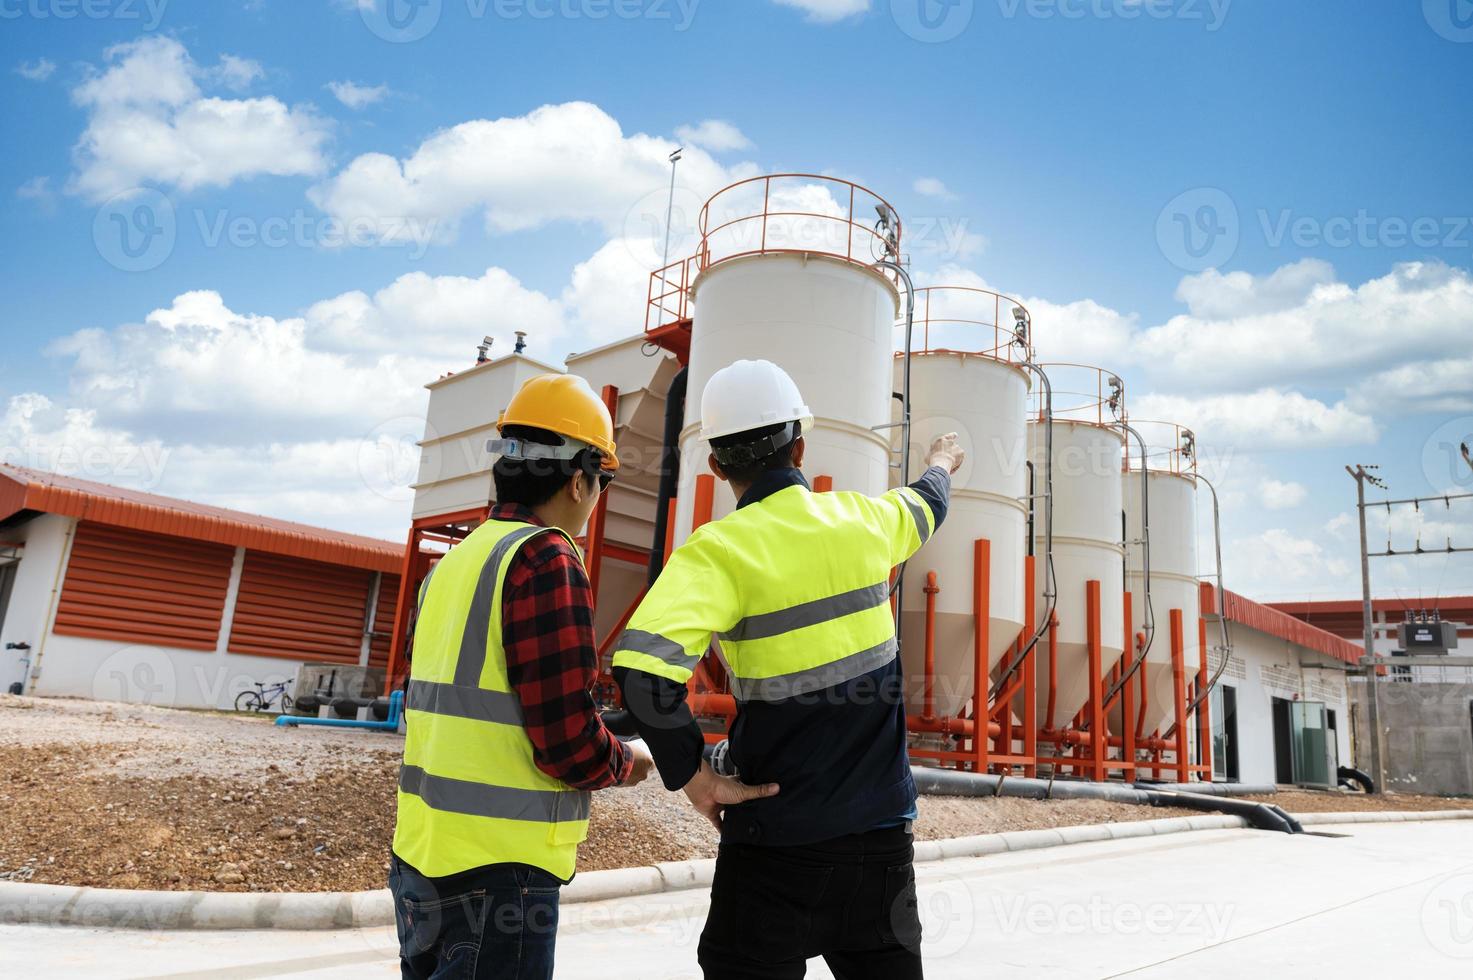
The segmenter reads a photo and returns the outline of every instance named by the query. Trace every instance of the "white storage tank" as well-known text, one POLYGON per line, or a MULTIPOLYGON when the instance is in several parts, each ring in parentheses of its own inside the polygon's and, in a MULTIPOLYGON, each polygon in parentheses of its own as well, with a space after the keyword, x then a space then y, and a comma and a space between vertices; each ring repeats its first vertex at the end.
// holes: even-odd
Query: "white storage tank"
MULTIPOLYGON (((1147 495, 1149 501, 1151 605, 1154 611, 1155 633, 1143 670, 1147 692, 1143 732, 1146 736, 1159 729, 1163 734, 1175 721, 1175 686, 1171 654, 1170 609, 1182 610, 1184 662, 1187 685, 1197 673, 1200 654, 1199 629, 1200 601, 1196 541, 1196 480, 1192 433, 1177 424, 1130 420, 1146 444, 1147 495)), ((1141 454, 1133 437, 1128 452, 1129 467, 1121 476, 1126 512, 1127 584, 1132 596, 1132 636, 1144 630, 1145 611, 1141 511, 1141 454)), ((1111 730, 1123 731, 1117 710, 1111 730)))
MULTIPOLYGON (((696 477, 710 473, 707 442, 700 438, 700 403, 707 381, 716 371, 740 359, 766 358, 791 374, 814 414, 814 424, 804 432, 806 451, 803 468, 808 477, 828 476, 834 489, 876 494, 887 489, 890 469, 890 411, 893 362, 891 332, 899 307, 899 293, 888 275, 873 266, 872 250, 886 248, 873 229, 874 195, 845 181, 806 175, 754 179, 712 197, 703 213, 703 269, 692 284, 693 311, 685 424, 680 439, 681 463, 674 542, 680 544, 692 530, 696 477), (762 201, 813 200, 811 215, 783 214, 782 234, 766 240, 761 229, 769 225, 762 201), (729 199, 755 203, 756 213, 731 215, 729 199), (802 217, 812 222, 813 247, 805 248, 802 217), (832 214, 834 201, 843 201, 839 217, 832 214)), ((713 496, 712 520, 729 513, 736 504, 728 488, 720 485, 713 496)))
MULTIPOLYGON (((911 480, 925 470, 924 451, 935 437, 955 430, 968 457, 952 480, 952 492, 946 524, 908 563, 903 585, 901 628, 909 713, 921 717, 927 572, 937 572, 932 711, 936 717, 957 716, 970 700, 975 677, 974 542, 981 537, 990 540, 990 605, 986 632, 992 665, 996 666, 1025 625, 1024 562, 1026 543, 1027 446, 1026 429, 1029 376, 1019 363, 1026 360, 1026 351, 1012 344, 1011 311, 1018 302, 985 290, 955 287, 933 287, 917 291, 911 372, 911 480), (1007 326, 999 327, 999 311, 1007 326)), ((902 390, 903 357, 895 358, 894 391, 902 390)))
MULTIPOLYGON (((1047 634, 1036 650, 1037 710, 1040 727, 1066 728, 1089 699, 1087 581, 1100 581, 1101 677, 1120 659, 1125 643, 1121 473, 1124 446, 1123 433, 1112 413, 1111 398, 1118 402, 1118 391, 1111 388, 1112 373, 1079 365, 1044 364, 1053 386, 1052 482, 1053 490, 1053 561, 1057 592, 1057 649, 1050 652, 1047 634), (1050 655, 1056 658, 1057 688, 1050 720, 1047 676, 1050 655)), ((1034 466, 1036 503, 1034 529, 1036 608, 1041 623, 1048 607, 1043 594, 1047 579, 1044 545, 1045 427, 1041 416, 1042 390, 1034 392, 1034 412, 1028 425, 1029 457, 1034 466)))

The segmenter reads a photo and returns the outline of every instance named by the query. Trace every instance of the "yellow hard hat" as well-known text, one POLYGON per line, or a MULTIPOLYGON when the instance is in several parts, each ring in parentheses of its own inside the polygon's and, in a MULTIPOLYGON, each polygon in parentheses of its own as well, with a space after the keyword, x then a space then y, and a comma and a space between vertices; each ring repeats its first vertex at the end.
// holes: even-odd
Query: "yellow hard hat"
POLYGON ((525 426, 543 429, 586 444, 599 452, 601 469, 612 473, 619 468, 612 419, 606 405, 581 376, 568 374, 545 374, 529 378, 517 392, 496 423, 499 432, 507 426, 525 426))

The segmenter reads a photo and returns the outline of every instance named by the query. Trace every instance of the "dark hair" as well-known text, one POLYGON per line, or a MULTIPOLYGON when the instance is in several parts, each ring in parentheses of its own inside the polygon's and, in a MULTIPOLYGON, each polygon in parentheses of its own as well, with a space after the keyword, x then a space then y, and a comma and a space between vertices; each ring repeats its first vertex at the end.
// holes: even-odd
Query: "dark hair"
MULTIPOLYGON (((504 456, 497 459, 492 470, 497 502, 519 504, 530 508, 539 506, 550 500, 565 487, 572 478, 581 475, 597 480, 598 462, 591 452, 585 448, 570 460, 540 459, 536 460, 510 459, 504 456)), ((565 441, 561 435, 540 428, 514 425, 505 427, 501 434, 505 437, 520 439, 530 443, 553 446, 563 445, 565 441)))
MULTIPOLYGON (((729 464, 719 462, 720 452, 716 452, 721 470, 729 480, 739 483, 748 484, 755 482, 764 472, 791 467, 793 454, 798 440, 802 434, 801 422, 793 422, 793 434, 791 440, 768 455, 749 463, 729 464)), ((723 450, 752 444, 765 437, 781 433, 789 423, 775 424, 711 439, 712 450, 723 450)))

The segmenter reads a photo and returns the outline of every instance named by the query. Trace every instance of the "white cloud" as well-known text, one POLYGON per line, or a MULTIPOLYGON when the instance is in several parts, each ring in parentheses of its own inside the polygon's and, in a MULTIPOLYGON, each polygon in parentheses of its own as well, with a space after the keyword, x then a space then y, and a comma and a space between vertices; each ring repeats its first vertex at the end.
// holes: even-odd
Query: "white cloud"
POLYGON ((773 0, 780 5, 796 8, 806 13, 809 20, 822 23, 831 23, 866 12, 869 8, 869 0, 773 0))
MULTIPOLYGON (((382 153, 362 154, 331 178, 311 189, 308 196, 320 209, 344 221, 410 219, 437 230, 438 238, 452 239, 463 214, 480 211, 487 228, 494 232, 528 230, 561 221, 592 223, 615 235, 634 223, 644 233, 643 214, 657 211, 662 222, 671 171, 668 156, 677 146, 671 140, 640 134, 626 136, 615 119, 590 102, 543 106, 523 116, 467 121, 432 135, 403 161, 382 153)), ((725 169, 700 148, 688 147, 679 167, 680 193, 696 202, 738 177, 756 171, 749 163, 725 169)), ((688 221, 694 222, 694 208, 681 208, 688 221)))
POLYGON ((703 147, 713 152, 720 152, 751 149, 753 145, 750 139, 733 124, 727 121, 718 119, 708 119, 694 125, 683 125, 676 128, 676 135, 681 141, 703 147))
POLYGON ((954 200, 955 196, 940 179, 932 177, 918 177, 913 184, 913 190, 921 195, 947 201, 954 200))
POLYGON ((1269 478, 1262 481, 1259 487, 1260 502, 1267 510, 1286 510, 1299 506, 1307 497, 1308 489, 1300 483, 1269 478))
POLYGON ((1316 447, 1373 444, 1380 435, 1372 419, 1351 409, 1343 400, 1331 405, 1293 390, 1263 388, 1256 391, 1200 397, 1151 393, 1135 397, 1127 394, 1128 409, 1133 418, 1172 421, 1189 426, 1202 442, 1223 451, 1230 449, 1251 452, 1269 449, 1302 449, 1316 447))
POLYGON ((1224 319, 1289 310, 1303 305, 1319 287, 1333 287, 1335 283, 1333 266, 1321 260, 1307 259, 1278 268, 1268 276, 1256 277, 1245 272, 1220 273, 1216 268, 1183 278, 1176 289, 1176 298, 1187 304, 1191 315, 1204 319, 1224 319))
POLYGON ((16 197, 23 200, 34 200, 43 206, 49 206, 53 201, 54 195, 50 183, 50 178, 46 176, 36 176, 27 180, 16 188, 16 197))
POLYGON ((362 85, 349 81, 330 81, 326 86, 337 100, 350 109, 358 110, 380 101, 388 94, 388 87, 382 84, 374 86, 362 85))
POLYGON ((55 63, 46 58, 42 57, 33 62, 21 62, 14 69, 15 73, 30 81, 43 81, 49 78, 56 70, 55 63))
POLYGON ((1252 597, 1261 601, 1316 597, 1320 598, 1339 597, 1346 593, 1351 584, 1352 556, 1327 552, 1319 542, 1280 528, 1271 528, 1256 534, 1231 540, 1224 547, 1225 581, 1229 588, 1240 591, 1246 587, 1252 597))
POLYGON ((264 71, 261 65, 256 61, 229 54, 221 55, 219 64, 209 72, 209 76, 233 91, 244 91, 255 81, 264 77, 264 71))
POLYGON ((1361 411, 1394 414, 1429 413, 1473 413, 1473 356, 1431 361, 1414 361, 1375 373, 1350 389, 1350 404, 1361 411))
POLYGON ((178 41, 167 37, 149 37, 107 49, 105 70, 94 70, 72 93, 73 101, 89 112, 88 124, 73 152, 77 168, 68 189, 95 202, 146 183, 177 187, 186 191, 202 186, 221 186, 256 175, 315 175, 326 167, 321 148, 328 138, 327 124, 309 108, 288 106, 273 97, 230 99, 204 96, 199 87, 200 81, 217 81, 229 85, 248 84, 260 71, 258 64, 228 57, 215 69, 201 69, 178 41))
POLYGON ((1467 340, 1473 330, 1473 275, 1438 262, 1409 262, 1396 265, 1389 274, 1355 287, 1327 280, 1328 270, 1321 263, 1305 262, 1283 268, 1269 277, 1209 273, 1185 279, 1178 293, 1194 310, 1143 332, 1136 351, 1142 363, 1159 376, 1186 379, 1199 388, 1225 390, 1264 385, 1358 382, 1367 373, 1410 361, 1467 356, 1467 340))

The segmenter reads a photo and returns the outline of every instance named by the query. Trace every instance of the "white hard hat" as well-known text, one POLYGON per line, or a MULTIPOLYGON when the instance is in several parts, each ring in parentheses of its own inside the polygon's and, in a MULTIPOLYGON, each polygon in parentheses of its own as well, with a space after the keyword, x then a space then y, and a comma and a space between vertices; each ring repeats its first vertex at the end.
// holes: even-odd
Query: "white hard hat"
POLYGON ((812 414, 793 380, 782 368, 767 360, 739 360, 716 372, 708 381, 701 397, 701 438, 707 440, 797 420, 805 427, 812 423, 812 414))

